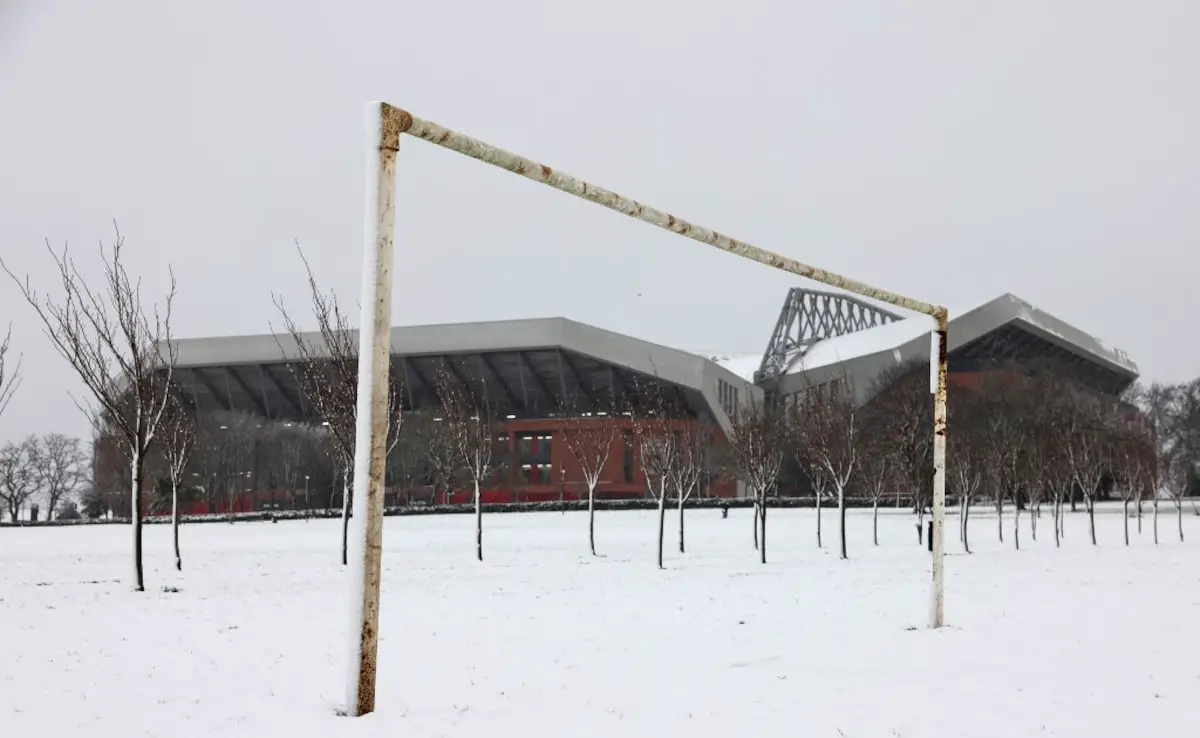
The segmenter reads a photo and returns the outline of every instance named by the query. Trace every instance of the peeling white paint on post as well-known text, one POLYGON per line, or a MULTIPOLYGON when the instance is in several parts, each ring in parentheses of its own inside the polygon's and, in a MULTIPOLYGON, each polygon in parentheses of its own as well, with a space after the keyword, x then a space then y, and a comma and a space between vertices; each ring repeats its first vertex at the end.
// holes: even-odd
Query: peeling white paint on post
POLYGON ((366 110, 368 140, 363 277, 361 303, 355 449, 349 567, 351 611, 346 715, 358 716, 373 712, 375 704, 382 546, 382 531, 388 414, 392 272, 394 248, 396 158, 400 131, 398 110, 381 102, 370 103, 366 110))
POLYGON ((946 452, 948 409, 947 375, 948 369, 948 316, 944 311, 935 316, 936 326, 930 366, 936 367, 936 379, 934 387, 933 491, 932 514, 932 572, 930 614, 930 627, 936 629, 945 625, 944 602, 944 529, 945 507, 946 452))

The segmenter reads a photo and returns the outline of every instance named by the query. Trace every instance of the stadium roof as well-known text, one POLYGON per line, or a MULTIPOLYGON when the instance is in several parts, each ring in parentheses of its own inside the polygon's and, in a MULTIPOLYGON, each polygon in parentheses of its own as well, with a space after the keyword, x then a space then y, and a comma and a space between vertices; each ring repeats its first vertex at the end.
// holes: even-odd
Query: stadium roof
MULTIPOLYGON (((728 431, 730 422, 725 407, 734 391, 760 396, 766 387, 785 392, 842 372, 864 388, 890 366, 929 357, 931 320, 923 316, 905 319, 852 297, 797 288, 790 291, 771 343, 763 354, 727 354, 682 351, 563 318, 549 318, 401 327, 392 328, 393 371, 402 376, 407 407, 416 408, 436 402, 435 378, 440 371, 474 391, 485 390, 496 413, 516 417, 548 417, 568 408, 603 411, 609 399, 632 398, 654 384, 664 387, 690 412, 709 415, 728 431)), ((1137 367, 1127 354, 1008 293, 981 304, 951 311, 949 342, 951 371, 968 371, 995 362, 1056 358, 1080 367, 1081 377, 1107 392, 1118 393, 1138 376, 1137 367)), ((270 417, 310 420, 316 416, 288 368, 301 356, 295 341, 289 334, 176 340, 178 377, 198 409, 243 410, 270 417)), ((306 343, 321 347, 318 334, 307 334, 306 343)))
MULTIPOLYGON (((576 407, 589 402, 600 410, 601 394, 635 394, 634 385, 661 382, 680 389, 694 412, 701 405, 728 431, 728 419, 718 397, 718 381, 741 384, 740 377, 703 357, 562 318, 545 318, 392 328, 391 335, 394 371, 403 372, 410 406, 417 406, 434 391, 433 374, 441 368, 465 385, 485 386, 500 411, 525 416, 550 415, 565 406, 576 407)), ((302 356, 295 340, 288 334, 176 340, 178 376, 199 406, 216 409, 240 409, 267 415, 294 417, 311 414, 286 366, 302 356)), ((318 334, 304 335, 306 344, 323 346, 318 334)))

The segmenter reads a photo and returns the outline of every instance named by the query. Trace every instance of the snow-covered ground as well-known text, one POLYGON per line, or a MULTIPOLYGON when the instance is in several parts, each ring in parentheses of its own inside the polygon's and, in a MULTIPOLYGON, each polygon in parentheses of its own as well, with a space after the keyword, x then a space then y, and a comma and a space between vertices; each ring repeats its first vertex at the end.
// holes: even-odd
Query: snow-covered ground
POLYGON ((769 522, 769 565, 756 564, 749 512, 690 511, 687 555, 669 554, 666 572, 653 567, 654 514, 603 512, 596 523, 603 559, 586 556, 586 518, 581 514, 492 515, 486 518, 486 564, 472 561, 472 516, 388 518, 378 713, 358 720, 335 716, 343 695, 347 587, 338 560, 338 521, 193 525, 184 528, 185 572, 172 572, 168 526, 147 527, 147 593, 128 591, 128 529, 122 526, 0 530, 0 735, 112 738, 419 736, 654 736, 857 737, 1196 736, 1200 713, 1200 520, 1188 511, 1184 525, 1197 542, 1178 543, 1172 511, 1161 520, 1162 546, 1152 546, 1148 532, 1122 547, 1120 514, 1099 514, 1100 547, 1087 545, 1085 516, 1070 517, 1064 549, 1055 551, 1048 516, 1035 544, 1024 528, 1021 552, 996 541, 995 522, 983 509, 972 515, 973 556, 960 555, 953 518, 949 522, 947 630, 926 631, 928 556, 916 543, 912 516, 889 513, 881 518, 881 547, 870 546, 870 514, 851 514, 851 561, 835 557, 835 516, 826 512, 826 549, 815 548, 812 511, 772 511, 769 522))

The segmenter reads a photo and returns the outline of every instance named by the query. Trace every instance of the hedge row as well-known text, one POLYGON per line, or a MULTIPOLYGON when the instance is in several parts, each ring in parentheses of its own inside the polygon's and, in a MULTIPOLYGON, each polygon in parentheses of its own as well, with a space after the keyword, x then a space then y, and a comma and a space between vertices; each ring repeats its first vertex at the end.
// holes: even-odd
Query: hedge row
MULTIPOLYGON (((316 510, 283 510, 195 515, 187 515, 180 518, 183 523, 257 522, 287 520, 341 518, 341 509, 320 509, 316 510)), ((551 512, 587 510, 585 501, 554 501, 488 504, 483 505, 483 511, 489 514, 504 513, 551 512)), ((455 505, 428 505, 389 507, 384 510, 384 516, 467 514, 475 512, 472 504, 455 505)), ((30 527, 111 524, 129 524, 129 518, 114 518, 81 519, 29 522, 0 522, 0 527, 30 527)), ((684 507, 698 509, 745 508, 752 506, 753 502, 750 498, 707 498, 687 501, 684 507)), ((658 503, 650 498, 629 500, 596 500, 596 510, 654 510, 658 503)), ((814 497, 780 497, 768 499, 768 508, 814 508, 814 497)), ((170 523, 170 516, 144 517, 143 522, 148 525, 170 523)), ((870 507, 870 500, 847 498, 847 507, 870 507)))

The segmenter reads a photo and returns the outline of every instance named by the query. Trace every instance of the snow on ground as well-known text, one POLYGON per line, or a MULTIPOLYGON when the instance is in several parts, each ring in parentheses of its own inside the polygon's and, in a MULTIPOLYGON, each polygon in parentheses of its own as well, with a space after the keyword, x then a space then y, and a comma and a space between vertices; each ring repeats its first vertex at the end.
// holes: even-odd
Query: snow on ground
POLYGON ((973 556, 962 555, 949 520, 947 630, 926 631, 928 555, 916 542, 912 516, 890 512, 881 517, 881 547, 870 546, 870 514, 851 514, 851 561, 835 557, 835 515, 826 512, 826 549, 814 547, 813 511, 771 511, 768 566, 756 564, 749 511, 690 511, 687 554, 670 553, 666 572, 653 567, 654 513, 606 512, 596 521, 603 558, 587 557, 584 514, 505 514, 486 517, 487 563, 472 561, 472 516, 387 518, 378 713, 359 720, 334 715, 342 700, 347 588, 338 559, 338 521, 209 524, 184 527, 185 572, 171 572, 168 526, 147 527, 147 593, 128 591, 129 532, 124 526, 0 530, 0 735, 340 738, 344 736, 784 736, 968 738, 972 736, 1194 736, 1200 715, 1200 565, 1200 519, 1188 513, 1184 524, 1198 543, 1178 543, 1173 512, 1162 519, 1162 545, 1153 547, 1148 532, 1123 548, 1120 514, 1099 514, 1100 547, 1087 546, 1085 516, 1070 517, 1064 549, 1055 550, 1047 517, 1035 545, 1024 530, 1022 551, 996 542, 995 521, 983 509, 972 515, 973 556))

